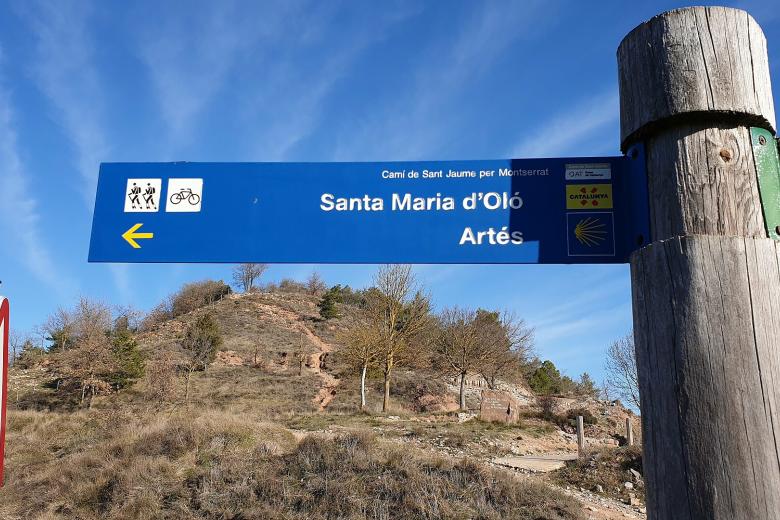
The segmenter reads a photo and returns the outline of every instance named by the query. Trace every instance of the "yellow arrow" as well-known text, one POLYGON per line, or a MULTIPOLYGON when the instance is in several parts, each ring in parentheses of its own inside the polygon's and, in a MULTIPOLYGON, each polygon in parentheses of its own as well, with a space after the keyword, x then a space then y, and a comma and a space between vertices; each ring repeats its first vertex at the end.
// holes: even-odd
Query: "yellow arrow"
POLYGON ((132 247, 137 249, 141 247, 134 239, 150 239, 154 237, 154 234, 149 232, 135 233, 143 224, 139 223, 131 227, 131 228, 121 235, 132 247))

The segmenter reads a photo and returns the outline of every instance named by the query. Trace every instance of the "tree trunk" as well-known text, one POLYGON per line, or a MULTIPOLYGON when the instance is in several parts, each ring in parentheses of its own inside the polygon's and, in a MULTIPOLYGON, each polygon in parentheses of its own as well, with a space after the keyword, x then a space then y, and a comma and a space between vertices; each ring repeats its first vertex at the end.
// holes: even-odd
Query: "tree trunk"
POLYGON ((390 386, 391 374, 393 366, 393 355, 389 354, 386 360, 384 375, 384 392, 382 412, 385 413, 389 410, 390 390, 390 386))
POLYGON ((780 290, 777 242, 768 238, 759 192, 755 159, 763 146, 773 151, 775 118, 765 38, 758 24, 745 11, 719 7, 694 7, 666 12, 637 27, 623 40, 618 51, 622 149, 642 142, 645 148, 652 243, 631 255, 631 266, 635 344, 642 411, 643 468, 647 490, 647 511, 649 520, 775 520, 780 509, 780 385, 780 356, 776 347, 779 337, 780 290), (762 127, 770 137, 752 141, 750 127, 762 127))
POLYGON ((460 411, 466 411, 465 387, 466 372, 462 372, 461 375, 460 386, 459 399, 460 411))
POLYGON ((387 412, 389 408, 390 390, 390 370, 384 372, 384 391, 382 411, 383 413, 387 412))
POLYGON ((363 365, 361 375, 360 390, 361 396, 361 400, 360 409, 362 412, 365 408, 366 404, 365 384, 367 369, 367 365, 363 365))
POLYGON ((186 378, 185 391, 185 403, 188 403, 189 395, 190 381, 192 372, 193 371, 188 369, 186 378))

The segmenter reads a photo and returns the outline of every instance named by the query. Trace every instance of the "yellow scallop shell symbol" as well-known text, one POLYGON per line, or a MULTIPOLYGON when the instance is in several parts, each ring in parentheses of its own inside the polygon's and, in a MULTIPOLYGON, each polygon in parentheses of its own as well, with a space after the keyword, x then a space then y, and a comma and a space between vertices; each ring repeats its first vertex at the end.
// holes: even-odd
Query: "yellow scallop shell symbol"
POLYGON ((577 240, 582 244, 589 247, 596 246, 603 242, 607 236, 606 225, 597 218, 589 217, 583 219, 575 226, 574 233, 577 240))

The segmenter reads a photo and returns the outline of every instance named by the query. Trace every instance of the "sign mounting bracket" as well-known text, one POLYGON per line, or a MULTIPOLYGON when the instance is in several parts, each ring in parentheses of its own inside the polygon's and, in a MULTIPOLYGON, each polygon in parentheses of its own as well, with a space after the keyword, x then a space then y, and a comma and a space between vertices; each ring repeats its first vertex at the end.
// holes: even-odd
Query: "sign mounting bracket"
POLYGON ((780 157, 778 151, 778 143, 771 132, 762 128, 750 127, 750 133, 762 208, 766 226, 769 237, 780 242, 780 157))

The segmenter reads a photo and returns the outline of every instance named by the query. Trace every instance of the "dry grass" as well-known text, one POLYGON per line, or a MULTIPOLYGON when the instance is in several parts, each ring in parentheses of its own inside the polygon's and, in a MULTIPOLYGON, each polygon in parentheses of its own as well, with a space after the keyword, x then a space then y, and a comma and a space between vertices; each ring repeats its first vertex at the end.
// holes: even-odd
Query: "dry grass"
POLYGON ((642 474, 642 460, 641 447, 636 446, 618 448, 612 447, 606 447, 589 451, 587 457, 570 463, 555 474, 555 480, 564 485, 569 485, 593 491, 600 485, 603 490, 603 495, 622 500, 627 498, 629 492, 644 501, 644 487, 635 482, 629 470, 633 469, 642 474), (623 485, 626 481, 635 484, 633 490, 626 490, 623 485))
POLYGON ((291 433, 276 425, 253 421, 242 416, 213 412, 192 416, 180 414, 143 417, 91 412, 64 414, 26 411, 10 413, 6 486, 0 492, 0 515, 4 518, 128 519, 133 518, 314 519, 337 518, 389 518, 580 519, 577 503, 542 484, 518 480, 514 476, 467 461, 455 462, 427 457, 406 449, 385 446, 366 434, 353 434, 330 438, 307 437, 297 446, 291 433))
MULTIPOLYGON (((427 413, 428 424, 415 417, 421 396, 444 396, 444 386, 416 371, 397 370, 392 394, 394 418, 356 412, 358 384, 336 352, 327 358, 327 372, 344 376, 335 399, 323 414, 312 401, 323 381, 308 369, 300 376, 296 365, 285 367, 272 360, 282 352, 295 353, 303 325, 328 342, 335 344, 338 330, 349 325, 349 316, 327 322, 317 319, 316 299, 306 295, 273 293, 229 297, 140 334, 139 343, 151 360, 161 353, 178 354, 178 338, 188 323, 207 311, 213 313, 224 334, 224 350, 233 350, 249 361, 256 350, 267 363, 258 367, 214 365, 194 375, 188 404, 182 403, 183 392, 169 401, 150 400, 146 380, 117 394, 96 398, 92 410, 78 410, 46 385, 53 376, 45 371, 12 374, 11 382, 18 381, 20 399, 9 413, 6 485, 0 492, 0 519, 169 519, 200 518, 239 519, 378 519, 411 518, 564 520, 580 518, 578 504, 549 487, 471 462, 431 457, 413 447, 446 447, 480 456, 491 451, 495 443, 530 433, 529 425, 511 426, 474 422, 459 424, 446 414, 427 413), (307 437, 299 443, 283 424, 294 429, 351 432, 329 437, 307 437), (375 430, 386 439, 376 441, 370 432, 375 430)), ((380 378, 374 373, 368 388, 371 406, 381 406, 380 378)))

